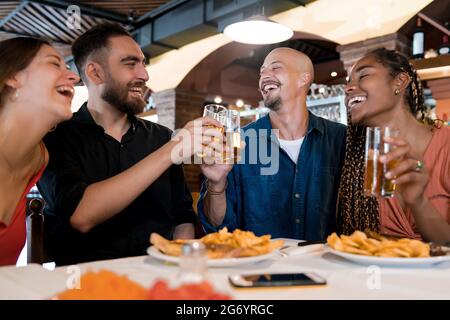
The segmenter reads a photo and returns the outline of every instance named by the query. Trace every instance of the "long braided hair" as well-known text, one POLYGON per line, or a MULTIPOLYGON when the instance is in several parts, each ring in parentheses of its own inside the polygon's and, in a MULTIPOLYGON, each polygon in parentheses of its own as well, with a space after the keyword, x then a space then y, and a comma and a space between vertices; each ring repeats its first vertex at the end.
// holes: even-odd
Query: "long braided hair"
MULTIPOLYGON (((379 205, 376 198, 364 195, 364 175, 365 127, 351 123, 351 115, 348 111, 348 125, 346 141, 346 152, 338 196, 337 213, 337 217, 338 233, 350 234, 356 230, 364 230, 379 231, 379 205)), ((426 111, 424 105, 422 86, 415 69, 405 56, 396 51, 380 48, 370 52, 365 56, 373 56, 380 63, 388 69, 391 76, 394 77, 403 72, 407 74, 411 80, 404 97, 411 113, 421 122, 428 123, 433 122, 426 117, 426 111)))

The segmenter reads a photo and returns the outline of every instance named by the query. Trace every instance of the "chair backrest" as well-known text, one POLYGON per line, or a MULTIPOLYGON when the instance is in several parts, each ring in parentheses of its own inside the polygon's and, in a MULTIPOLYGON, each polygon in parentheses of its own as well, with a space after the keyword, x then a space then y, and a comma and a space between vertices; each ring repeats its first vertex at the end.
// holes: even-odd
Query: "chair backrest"
POLYGON ((191 192, 191 194, 193 201, 193 208, 196 213, 197 213, 197 205, 199 198, 199 192, 191 192))
POLYGON ((44 200, 40 198, 30 198, 27 204, 27 263, 37 263, 41 264, 47 262, 46 256, 44 248, 44 216, 43 211, 45 204, 44 200))
MULTIPOLYGON (((197 222, 194 227, 195 227, 195 238, 200 238, 204 236, 205 234, 204 230, 201 224, 199 219, 198 218, 197 222)), ((199 198, 199 192, 191 192, 191 193, 193 200, 193 208, 196 214, 198 215, 197 209, 197 205, 199 198)))

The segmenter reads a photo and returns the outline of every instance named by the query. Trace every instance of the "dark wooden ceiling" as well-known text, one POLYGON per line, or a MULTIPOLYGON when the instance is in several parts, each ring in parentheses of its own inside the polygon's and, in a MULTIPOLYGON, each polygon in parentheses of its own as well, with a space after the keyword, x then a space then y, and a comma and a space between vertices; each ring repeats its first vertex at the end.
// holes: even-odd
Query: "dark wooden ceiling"
POLYGON ((22 35, 44 37, 54 41, 55 45, 61 48, 68 47, 80 35, 88 29, 97 24, 107 21, 113 21, 121 23, 125 27, 129 27, 129 23, 134 21, 143 15, 154 10, 167 3, 169 0, 140 0, 124 1, 120 0, 98 1, 90 1, 86 0, 74 1, 46 0, 29 0, 27 1, 0 1, 0 40, 22 35), (79 5, 81 10, 80 29, 75 29, 68 28, 66 23, 69 15, 66 8, 70 5, 79 5))
POLYGON ((146 13, 150 12, 164 4, 168 2, 168 0, 130 0, 126 1, 120 0, 98 1, 83 0, 79 0, 78 3, 80 3, 98 8, 116 12, 125 16, 128 16, 132 11, 135 17, 140 17, 146 13))
POLYGON ((14 10, 20 3, 20 1, 2 1, 0 4, 0 20, 4 18, 14 10))
POLYGON ((253 69, 259 69, 268 53, 278 47, 287 47, 295 49, 304 53, 309 56, 314 63, 319 63, 337 59, 339 59, 339 55, 336 51, 336 44, 332 42, 319 40, 305 39, 292 39, 284 42, 271 45, 262 46, 253 50, 249 56, 235 60, 234 63, 240 65, 253 69))

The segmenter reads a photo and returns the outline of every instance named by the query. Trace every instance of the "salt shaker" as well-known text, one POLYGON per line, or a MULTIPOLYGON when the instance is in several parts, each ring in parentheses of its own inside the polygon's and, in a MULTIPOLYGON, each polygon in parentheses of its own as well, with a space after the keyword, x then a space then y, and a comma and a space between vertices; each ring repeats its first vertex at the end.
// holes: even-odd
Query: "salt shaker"
POLYGON ((180 284, 185 283, 198 283, 206 280, 207 270, 207 262, 206 249, 203 243, 199 241, 192 241, 184 244, 182 250, 182 254, 179 265, 180 269, 177 275, 177 280, 180 284))

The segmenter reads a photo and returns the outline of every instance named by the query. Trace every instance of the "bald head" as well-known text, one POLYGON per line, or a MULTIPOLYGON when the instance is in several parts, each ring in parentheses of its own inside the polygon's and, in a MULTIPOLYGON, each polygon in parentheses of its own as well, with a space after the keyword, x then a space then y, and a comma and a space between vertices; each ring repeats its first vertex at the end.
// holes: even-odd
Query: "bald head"
POLYGON ((314 68, 311 60, 308 56, 301 52, 297 50, 291 48, 285 47, 281 47, 273 50, 269 53, 265 59, 264 64, 265 65, 274 61, 280 61, 291 68, 292 68, 304 76, 301 77, 304 79, 306 86, 304 86, 308 89, 314 79, 314 68))
POLYGON ((306 98, 311 84, 314 78, 314 72, 311 60, 304 54, 296 50, 289 48, 278 48, 271 51, 265 59, 260 71, 259 87, 266 107, 275 111, 280 110, 284 105, 293 106, 300 104, 306 106, 306 98))

